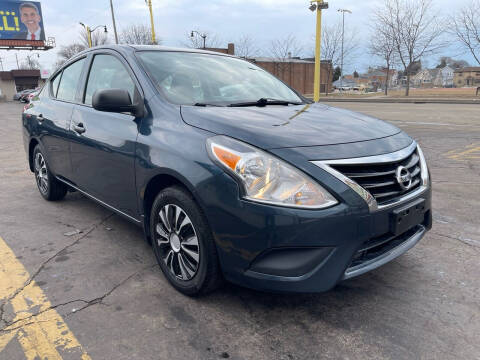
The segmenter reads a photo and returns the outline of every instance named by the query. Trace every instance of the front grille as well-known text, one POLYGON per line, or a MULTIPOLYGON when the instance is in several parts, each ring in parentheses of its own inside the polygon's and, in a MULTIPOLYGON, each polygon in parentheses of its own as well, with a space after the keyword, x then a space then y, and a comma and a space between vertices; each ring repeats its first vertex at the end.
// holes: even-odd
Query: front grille
POLYGON ((400 245, 414 235, 424 227, 421 225, 417 225, 400 235, 396 236, 390 233, 384 235, 376 238, 371 239, 363 243, 360 249, 358 249, 353 258, 348 268, 352 268, 373 260, 400 245))
POLYGON ((330 166, 344 175, 353 180, 369 192, 376 200, 379 205, 387 204, 408 193, 414 191, 421 186, 421 176, 420 157, 416 149, 406 158, 394 162, 386 163, 377 163, 351 164, 331 164, 330 166), (399 166, 403 166, 409 170, 412 176, 412 186, 407 190, 403 190, 396 179, 396 171, 399 166))

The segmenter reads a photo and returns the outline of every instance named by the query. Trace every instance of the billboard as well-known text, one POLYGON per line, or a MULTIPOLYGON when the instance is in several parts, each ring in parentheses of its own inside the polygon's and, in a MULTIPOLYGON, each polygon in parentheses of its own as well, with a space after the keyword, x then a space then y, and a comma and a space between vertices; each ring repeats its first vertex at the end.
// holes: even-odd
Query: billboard
POLYGON ((20 1, 8 1, 0 0, 0 40, 21 40, 44 41, 45 37, 41 7, 40 2, 20 1))

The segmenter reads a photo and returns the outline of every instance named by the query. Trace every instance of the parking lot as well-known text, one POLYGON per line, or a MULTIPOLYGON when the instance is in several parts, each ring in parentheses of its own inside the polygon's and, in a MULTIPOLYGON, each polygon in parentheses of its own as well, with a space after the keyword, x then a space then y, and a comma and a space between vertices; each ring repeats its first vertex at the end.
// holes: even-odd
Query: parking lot
POLYGON ((419 244, 403 256, 368 274, 344 282, 328 293, 309 295, 289 295, 267 294, 229 285, 206 297, 188 298, 175 291, 164 278, 148 245, 143 241, 141 229, 77 193, 70 194, 61 202, 45 202, 38 193, 33 176, 28 169, 22 141, 20 115, 23 105, 0 102, 0 359, 215 359, 219 358, 246 359, 480 359, 480 186, 480 105, 342 103, 337 105, 384 119, 405 130, 420 143, 428 160, 433 180, 434 227, 419 244))

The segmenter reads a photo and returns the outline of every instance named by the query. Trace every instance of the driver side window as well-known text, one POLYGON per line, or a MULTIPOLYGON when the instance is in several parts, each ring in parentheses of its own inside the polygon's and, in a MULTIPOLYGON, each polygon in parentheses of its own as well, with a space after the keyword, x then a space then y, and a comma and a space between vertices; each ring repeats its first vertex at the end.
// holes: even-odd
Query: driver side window
POLYGON ((107 55, 101 54, 95 56, 90 70, 84 99, 84 103, 88 105, 92 105, 92 98, 96 90, 111 89, 123 89, 128 91, 132 100, 134 99, 135 85, 128 72, 120 61, 112 55, 107 55))

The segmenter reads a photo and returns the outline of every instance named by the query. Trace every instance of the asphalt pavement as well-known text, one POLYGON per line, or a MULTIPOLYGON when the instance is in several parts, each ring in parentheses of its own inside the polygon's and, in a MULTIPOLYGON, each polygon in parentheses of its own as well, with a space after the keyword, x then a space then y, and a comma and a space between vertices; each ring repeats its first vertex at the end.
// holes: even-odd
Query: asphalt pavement
POLYGON ((429 163, 433 181, 433 228, 419 244, 401 257, 370 273, 344 282, 328 293, 309 295, 282 295, 261 293, 228 284, 214 294, 199 298, 189 298, 178 293, 167 283, 157 265, 149 245, 143 241, 141 229, 77 193, 69 194, 62 202, 45 202, 39 194, 34 179, 28 168, 22 142, 20 114, 23 104, 0 102, 0 360, 33 359, 143 359, 419 359, 480 359, 480 190, 480 113, 478 105, 345 103, 331 105, 359 111, 384 119, 405 130, 420 143, 429 163))

